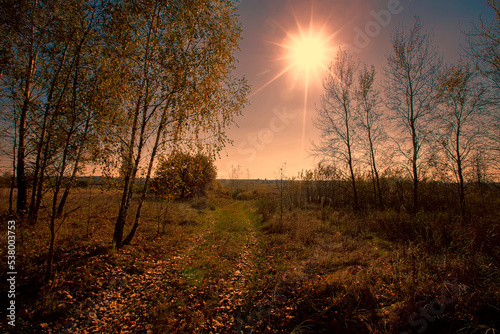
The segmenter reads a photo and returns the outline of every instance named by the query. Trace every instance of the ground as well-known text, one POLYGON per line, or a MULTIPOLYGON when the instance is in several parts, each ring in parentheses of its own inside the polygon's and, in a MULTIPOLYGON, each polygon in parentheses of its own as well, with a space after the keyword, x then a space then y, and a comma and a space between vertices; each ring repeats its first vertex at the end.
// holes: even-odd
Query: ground
MULTIPOLYGON (((498 265, 489 257, 472 249, 429 249, 430 242, 394 240, 370 227, 375 221, 391 222, 386 214, 365 216, 346 211, 331 210, 326 213, 316 208, 288 211, 281 222, 278 214, 264 223, 257 199, 238 200, 228 197, 213 196, 166 204, 153 199, 148 200, 140 229, 132 244, 117 251, 110 250, 116 193, 81 190, 77 201, 82 206, 78 219, 64 221, 57 239, 56 275, 49 285, 43 283, 47 227, 41 223, 35 227, 26 226, 18 242, 19 266, 17 333, 307 333, 391 333, 410 332, 448 333, 460 330, 464 333, 485 333, 489 330, 498 330, 500 287, 498 265), (88 210, 82 205, 88 199, 88 210)), ((5 320, 1 325, 8 328, 5 320)))

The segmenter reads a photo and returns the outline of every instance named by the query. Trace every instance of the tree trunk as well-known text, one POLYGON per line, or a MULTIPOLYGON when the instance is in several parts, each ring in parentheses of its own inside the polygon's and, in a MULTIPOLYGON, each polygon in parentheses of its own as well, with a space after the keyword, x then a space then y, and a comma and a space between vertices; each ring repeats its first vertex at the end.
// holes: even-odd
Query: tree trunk
POLYGON ((348 121, 349 114, 345 105, 344 108, 345 113, 346 133, 346 143, 348 151, 348 163, 351 176, 351 180, 353 193, 354 206, 354 210, 358 210, 359 208, 358 198, 357 193, 355 177, 353 168, 353 164, 351 148, 350 136, 349 123, 349 119, 348 121))
POLYGON ((413 191, 413 213, 417 214, 418 210, 418 168, 417 168, 418 150, 417 132, 416 123, 416 118, 414 108, 414 101, 413 82, 412 77, 410 73, 410 68, 408 65, 407 73, 409 101, 409 123, 412 139, 412 157, 411 161, 412 167, 413 191))
MULTIPOLYGON (((357 210, 359 209, 359 205, 358 200, 356 185, 355 177, 353 169, 351 157, 349 160, 349 167, 351 175, 351 180, 353 192, 354 205, 354 209, 357 210)), ((349 156, 351 155, 350 150, 349 148, 349 156)))
POLYGON ((74 118, 72 123, 71 128, 68 132, 68 136, 66 140, 62 158, 60 170, 56 180, 52 202, 51 214, 50 223, 50 235, 51 235, 48 255, 47 262, 46 281, 48 281, 52 278, 54 250, 55 248, 55 240, 57 231, 56 226, 56 216, 58 197, 62 184, 66 168, 68 155, 68 151, 71 141, 71 137, 74 130, 75 120, 74 118))
POLYGON ((119 213, 115 226, 114 234, 112 243, 115 249, 120 249, 123 245, 123 237, 124 229, 132 195, 133 195, 133 186, 135 183, 135 177, 140 159, 142 146, 143 146, 143 134, 145 130, 146 122, 146 114, 148 106, 146 101, 148 97, 148 81, 147 76, 149 72, 149 46, 153 27, 153 23, 151 21, 149 28, 145 48, 145 55, 142 72, 142 78, 139 90, 139 96, 134 111, 134 119, 129 144, 129 150, 125 161, 126 167, 125 173, 124 188, 121 201, 119 213), (141 108, 141 103, 144 96, 145 99, 143 109, 143 121, 141 125, 141 132, 139 140, 139 146, 137 156, 134 162, 133 158, 140 112, 141 108), (146 91, 143 96, 143 91, 146 86, 146 91))
POLYGON ((456 154, 457 172, 459 180, 458 184, 459 200, 461 210, 462 218, 466 221, 467 211, 465 197, 465 188, 463 175, 462 164, 462 157, 460 153, 460 147, 459 149, 460 139, 460 126, 458 126, 456 134, 456 154))
POLYGON ((417 152, 415 148, 414 148, 412 164, 413 184, 413 213, 417 213, 419 208, 418 197, 418 178, 417 157, 417 152))
MULTIPOLYGON (((31 200, 29 211, 29 220, 31 224, 36 224, 41 201, 41 197, 43 194, 43 182, 46 165, 50 143, 51 131, 55 121, 55 116, 50 114, 56 84, 57 80, 66 60, 67 52, 69 48, 69 43, 67 43, 63 52, 62 58, 51 82, 48 96, 47 98, 40 137, 37 147, 37 153, 35 163, 31 200), (50 123, 47 128, 47 121, 51 115, 50 123), (44 142, 46 133, 49 133, 46 142, 44 142), (45 143, 45 149, 42 156, 42 149, 45 143), (39 166, 41 162, 42 167, 39 166), (43 161, 41 160, 43 156, 43 161)), ((64 83, 63 92, 65 91, 69 78, 71 72, 69 72, 64 83)), ((56 107, 59 111, 60 109, 63 94, 62 92, 56 107)))
POLYGON ((12 171, 11 184, 9 194, 9 213, 13 213, 13 195, 14 189, 16 185, 16 163, 15 156, 17 149, 17 121, 15 117, 14 119, 14 128, 15 134, 14 132, 13 148, 12 171))
POLYGON ((130 232, 123 242, 123 245, 128 245, 132 240, 136 232, 139 225, 140 218, 142 207, 146 197, 149 183, 155 158, 159 145, 160 138, 162 134, 165 124, 165 120, 168 109, 168 103, 163 112, 157 132, 154 145, 152 150, 144 185, 139 201, 138 206, 136 213, 134 224, 130 232))
POLYGON ((378 192, 379 201, 380 209, 384 209, 384 204, 380 185, 380 181, 375 159, 374 147, 370 128, 368 128, 368 134, 370 149, 371 162, 376 183, 376 187, 378 192))
POLYGON ((130 205, 129 192, 132 174, 133 153, 139 115, 140 101, 142 98, 142 93, 139 97, 136 108, 134 112, 134 117, 130 139, 129 144, 128 153, 126 157, 124 162, 125 168, 124 183, 124 187, 121 200, 119 212, 115 225, 113 239, 113 244, 116 249, 122 248, 122 242, 125 223, 128 210, 128 206, 130 205))
POLYGON ((62 214, 64 209, 65 204, 75 181, 78 170, 79 164, 86 141, 90 124, 90 120, 91 118, 90 113, 86 120, 83 137, 80 143, 78 150, 77 156, 76 156, 72 173, 69 184, 66 187, 58 207, 56 216, 59 218, 62 214))
POLYGON ((31 98, 31 76, 33 69, 34 60, 31 57, 28 69, 28 74, 27 74, 23 105, 21 111, 19 126, 19 144, 17 154, 17 185, 18 189, 17 198, 17 213, 22 216, 26 210, 27 198, 27 183, 25 173, 25 156, 26 128, 27 114, 31 98))
POLYGON ((45 280, 47 282, 52 278, 53 274, 53 268, 54 250, 56 234, 55 233, 55 223, 56 222, 51 219, 50 226, 51 235, 50 239, 49 250, 47 260, 47 264, 45 280))
POLYGON ((143 204, 146 197, 154 160, 158 146, 159 139, 161 130, 157 134, 155 142, 148 167, 147 175, 146 176, 144 185, 138 205, 134 222, 132 229, 128 235, 123 242, 123 245, 128 245, 132 240, 139 225, 140 217, 143 204))

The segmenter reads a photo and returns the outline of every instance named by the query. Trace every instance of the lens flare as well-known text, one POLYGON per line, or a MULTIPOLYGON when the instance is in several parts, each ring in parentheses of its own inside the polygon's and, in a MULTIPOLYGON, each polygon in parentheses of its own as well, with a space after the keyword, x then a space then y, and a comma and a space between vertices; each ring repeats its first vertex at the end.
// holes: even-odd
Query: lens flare
POLYGON ((316 39, 307 38, 303 40, 296 42, 292 49, 292 56, 296 65, 307 71, 311 70, 323 65, 325 50, 320 42, 316 39))
POLYGON ((302 30, 296 35, 288 35, 288 41, 282 45, 286 51, 285 57, 302 78, 309 79, 310 74, 314 74, 318 78, 322 72, 327 70, 329 51, 330 51, 329 40, 322 36, 321 32, 314 32, 311 27, 306 35, 302 30))

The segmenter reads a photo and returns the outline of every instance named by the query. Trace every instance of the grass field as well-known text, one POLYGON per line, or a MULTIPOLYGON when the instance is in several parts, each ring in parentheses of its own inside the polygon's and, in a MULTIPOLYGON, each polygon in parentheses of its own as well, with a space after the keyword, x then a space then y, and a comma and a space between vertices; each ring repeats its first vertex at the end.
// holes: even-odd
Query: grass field
MULTIPOLYGON (((497 333, 500 329, 500 285, 498 247, 491 245, 500 224, 495 215, 486 216, 473 225, 465 226, 442 213, 422 213, 415 216, 391 210, 363 212, 317 206, 284 211, 282 218, 276 209, 273 184, 255 183, 242 185, 236 199, 222 194, 165 204, 151 198, 146 203, 139 231, 131 245, 113 253, 109 248, 118 206, 117 192, 95 188, 79 189, 67 206, 73 213, 60 221, 55 258, 56 277, 51 284, 43 284, 44 264, 48 247, 48 228, 42 216, 36 227, 18 223, 17 250, 18 284, 16 301, 18 306, 16 329, 18 333, 354 333, 497 333), (271 201, 275 209, 268 210, 271 201)), ((1 239, 5 241, 6 229, 3 223, 1 239)), ((2 289, 7 287, 3 276, 2 289)), ((7 250, 3 246, 2 259, 7 250)))

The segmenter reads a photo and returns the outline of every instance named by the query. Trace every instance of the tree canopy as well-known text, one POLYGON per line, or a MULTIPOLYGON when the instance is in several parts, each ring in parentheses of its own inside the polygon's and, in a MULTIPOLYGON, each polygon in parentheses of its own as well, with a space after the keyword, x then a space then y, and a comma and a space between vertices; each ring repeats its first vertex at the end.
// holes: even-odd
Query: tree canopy
POLYGON ((160 157, 156 172, 156 176, 153 183, 153 190, 156 194, 171 198, 171 199, 192 197, 196 195, 206 195, 207 190, 214 184, 217 174, 213 161, 209 156, 199 153, 195 155, 182 152, 176 152, 166 157, 160 157))

